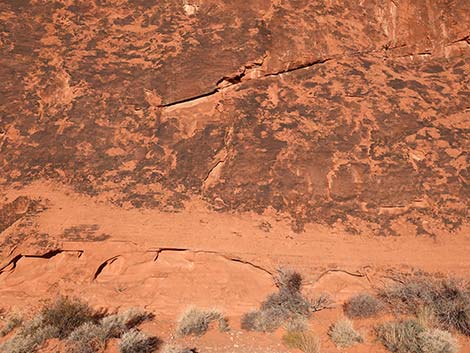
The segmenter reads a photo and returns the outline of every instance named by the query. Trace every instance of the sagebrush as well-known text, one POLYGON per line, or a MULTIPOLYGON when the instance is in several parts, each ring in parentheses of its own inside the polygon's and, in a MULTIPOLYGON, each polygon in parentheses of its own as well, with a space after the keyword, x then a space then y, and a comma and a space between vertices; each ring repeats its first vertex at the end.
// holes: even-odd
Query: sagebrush
POLYGON ((368 318, 376 315, 383 309, 383 305, 378 299, 371 295, 367 293, 361 293, 349 299, 344 305, 344 311, 346 315, 350 318, 368 318))
POLYGON ((130 309, 123 312, 106 316, 93 310, 85 303, 79 300, 66 297, 62 297, 43 306, 40 312, 30 320, 23 323, 14 336, 0 346, 0 351, 4 353, 30 353, 38 350, 47 339, 56 338, 65 340, 67 353, 92 353, 102 351, 105 347, 108 339, 120 337, 140 323, 153 317, 148 313, 138 309, 130 309))
POLYGON ((330 305, 329 296, 323 295, 312 301, 303 296, 301 292, 302 284, 302 277, 297 271, 280 269, 275 280, 279 292, 269 295, 261 305, 259 310, 254 311, 247 313, 242 317, 241 324, 242 328, 246 330, 268 332, 272 332, 286 322, 293 319, 301 317, 308 318, 313 312, 324 309, 330 305))
POLYGON ((157 348, 160 342, 156 337, 149 336, 143 332, 136 329, 132 329, 123 334, 119 343, 119 347, 120 353, 149 353, 154 352, 157 348))
POLYGON ((400 283, 396 283, 381 290, 380 295, 383 300, 388 303, 391 309, 399 312, 417 315, 419 310, 424 307, 433 312, 439 325, 447 330, 454 329, 465 335, 470 335, 470 287, 467 282, 455 279, 437 279, 424 275, 415 275, 403 279, 400 283))
POLYGON ((190 307, 186 309, 180 317, 177 324, 177 333, 179 336, 194 335, 203 335, 209 328, 210 323, 216 321, 218 322, 220 331, 228 331, 228 323, 226 319, 219 311, 214 309, 210 310, 203 310, 199 308, 195 307, 190 307))
POLYGON ((394 353, 422 353, 419 338, 420 335, 425 332, 425 328, 416 321, 414 320, 402 320, 382 324, 376 327, 376 333, 379 340, 388 350, 394 353))

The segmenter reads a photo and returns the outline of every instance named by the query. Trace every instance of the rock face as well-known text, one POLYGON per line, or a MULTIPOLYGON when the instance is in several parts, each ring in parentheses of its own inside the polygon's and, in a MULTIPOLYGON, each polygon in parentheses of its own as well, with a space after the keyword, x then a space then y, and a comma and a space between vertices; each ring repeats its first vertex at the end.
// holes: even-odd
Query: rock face
POLYGON ((193 197, 203 198, 215 210, 271 212, 291 218, 293 228, 300 231, 307 222, 333 225, 354 232, 371 231, 376 234, 395 234, 404 230, 417 234, 454 231, 470 217, 470 2, 436 0, 410 1, 267 0, 241 1, 122 0, 85 2, 5 0, 0 5, 0 182, 3 188, 23 186, 40 179, 52 179, 72 186, 75 190, 127 208, 155 208, 172 211, 184 208, 185 201, 193 197))

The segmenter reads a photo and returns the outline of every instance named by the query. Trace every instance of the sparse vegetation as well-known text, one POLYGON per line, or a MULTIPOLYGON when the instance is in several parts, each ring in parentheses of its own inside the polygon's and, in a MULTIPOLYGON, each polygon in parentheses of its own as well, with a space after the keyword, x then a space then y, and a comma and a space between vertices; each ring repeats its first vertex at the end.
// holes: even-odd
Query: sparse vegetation
POLYGON ((459 350, 459 346, 456 340, 449 332, 436 329, 422 332, 419 336, 419 340, 422 353, 457 353, 459 350))
POLYGON ((394 353, 457 353, 459 349, 458 343, 449 332, 437 329, 427 329, 421 325, 417 320, 403 320, 401 321, 391 322, 383 324, 376 328, 376 332, 379 339, 387 349, 394 353))
POLYGON ((298 316, 300 317, 295 317, 291 319, 287 322, 285 326, 287 331, 305 331, 309 328, 308 320, 304 317, 298 316))
POLYGON ((101 326, 104 330, 106 334, 106 339, 114 337, 119 337, 125 332, 132 328, 136 327, 143 322, 149 320, 153 318, 153 315, 141 309, 135 308, 131 308, 123 312, 110 315, 102 318, 100 322, 101 326))
POLYGON ((77 299, 73 299, 66 297, 59 297, 56 301, 51 304, 46 304, 41 311, 42 323, 43 326, 51 326, 57 328, 55 338, 64 339, 73 331, 78 327, 87 322, 97 321, 99 315, 96 313, 86 304, 77 299))
POLYGON ((333 342, 339 347, 344 348, 349 347, 357 343, 363 342, 363 337, 354 329, 352 321, 348 319, 344 318, 339 320, 334 324, 330 328, 328 333, 333 342))
POLYGON ((140 323, 152 317, 149 313, 136 309, 130 309, 124 312, 103 317, 94 311, 86 304, 78 300, 62 297, 49 305, 45 305, 40 312, 32 320, 28 321, 18 330, 17 334, 0 346, 0 351, 7 353, 29 353, 34 352, 48 339, 53 338, 66 339, 68 353, 92 353, 102 351, 110 337, 119 337, 140 323))
POLYGON ((168 343, 164 345, 161 351, 161 353, 195 353, 199 352, 195 349, 197 348, 183 348, 181 345, 168 343))
POLYGON ((57 336, 58 332, 56 328, 50 325, 42 325, 40 322, 43 318, 37 317, 20 330, 21 331, 9 340, 0 345, 0 350, 4 353, 30 353, 36 351, 42 344, 46 340, 57 336))
POLYGON ((425 328, 420 325, 416 320, 403 320, 401 321, 389 322, 378 326, 376 329, 376 333, 379 340, 388 350, 394 353, 422 353, 420 349, 420 342, 419 338, 421 334, 425 332, 425 328))
POLYGON ((210 322, 218 321, 219 326, 219 330, 224 331, 228 331, 228 322, 219 311, 215 310, 202 310, 198 308, 194 307, 190 307, 182 314, 178 321, 177 328, 177 333, 179 336, 194 335, 203 335, 209 328, 210 322))
POLYGON ((183 348, 179 345, 173 344, 168 344, 168 343, 164 345, 161 351, 163 353, 181 353, 183 352, 183 348))
POLYGON ((292 348, 298 349, 305 353, 320 353, 320 341, 318 337, 314 333, 307 331, 287 331, 283 337, 283 341, 286 346, 292 348))
POLYGON ((455 329, 461 333, 466 335, 470 335, 470 286, 466 282, 453 279, 434 279, 428 276, 418 275, 414 275, 382 290, 380 294, 384 301, 388 303, 392 309, 400 312, 418 315, 418 310, 426 307, 434 313, 436 319, 440 326, 446 329, 455 329))
POLYGON ((427 306, 423 306, 416 309, 416 318, 419 323, 424 327, 428 329, 436 327, 438 325, 438 321, 435 314, 434 310, 431 307, 427 306))
POLYGON ((155 337, 149 336, 143 332, 136 329, 132 329, 123 334, 120 341, 119 346, 120 353, 150 353, 155 351, 160 341, 155 337))
POLYGON ((287 321, 294 318, 303 317, 308 318, 314 312, 326 308, 330 304, 329 297, 323 295, 311 302, 301 294, 302 278, 299 273, 291 270, 279 270, 278 275, 275 280, 279 289, 277 293, 271 294, 261 305, 260 310, 247 313, 241 318, 242 329, 249 330, 267 332, 273 331, 287 321))
POLYGON ((69 335, 68 340, 69 345, 68 353, 90 353, 98 351, 104 348, 106 343, 107 336, 107 332, 105 328, 101 325, 89 322, 86 322, 76 329, 69 335))
POLYGON ((0 337, 3 337, 7 335, 22 324, 23 320, 21 316, 16 313, 14 313, 8 317, 7 321, 4 325, 0 331, 0 337))
POLYGON ((378 314, 382 309, 383 305, 378 299, 371 295, 367 293, 361 293, 349 299, 344 305, 344 309, 345 315, 351 318, 367 318, 372 317, 378 314))

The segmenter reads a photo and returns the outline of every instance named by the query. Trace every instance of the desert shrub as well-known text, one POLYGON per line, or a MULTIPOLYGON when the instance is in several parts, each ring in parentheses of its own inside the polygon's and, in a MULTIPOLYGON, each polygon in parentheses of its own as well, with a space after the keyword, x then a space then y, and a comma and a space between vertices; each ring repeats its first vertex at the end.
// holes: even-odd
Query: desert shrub
POLYGON ((366 318, 374 316, 378 314, 382 309, 383 305, 378 299, 371 295, 366 293, 361 293, 349 299, 344 305, 344 311, 346 315, 350 318, 366 318))
POLYGON ((15 313, 10 316, 9 317, 7 321, 3 327, 0 331, 0 337, 3 337, 7 335, 22 324, 23 320, 21 316, 15 313))
POLYGON ((275 282, 278 287, 278 292, 269 295, 261 305, 260 310, 247 313, 242 317, 242 328, 246 330, 253 330, 257 331, 270 332, 275 330, 285 322, 296 317, 303 317, 308 318, 314 312, 322 309, 328 306, 330 302, 328 297, 324 295, 311 302, 301 294, 302 278, 299 273, 291 270, 279 270, 275 282))
POLYGON ((0 351, 4 353, 30 353, 35 351, 42 345, 44 341, 51 338, 56 337, 57 333, 57 328, 50 325, 37 325, 38 320, 31 320, 34 321, 34 325, 30 325, 23 329, 17 334, 9 340, 0 345, 0 351))
POLYGON ((302 286, 303 279, 300 273, 291 269, 280 268, 277 275, 274 279, 276 286, 281 290, 289 291, 295 293, 300 291, 302 286))
POLYGON ((426 330, 416 320, 403 320, 401 321, 389 322, 376 327, 376 333, 379 340, 388 350, 394 353, 421 353, 419 336, 426 330))
POLYGON ((162 348, 161 352, 164 353, 181 353, 183 352, 183 348, 179 345, 174 344, 170 344, 166 343, 162 348))
POLYGON ((73 299, 66 297, 60 297, 54 302, 43 307, 41 314, 44 326, 51 326, 57 328, 57 332, 55 337, 62 339, 66 338, 72 331, 86 322, 96 321, 98 315, 86 304, 77 299, 73 299))
POLYGON ((416 275, 405 279, 401 282, 385 288, 381 290, 380 294, 384 301, 388 303, 390 307, 397 311, 417 315, 417 310, 423 307, 427 307, 434 312, 435 317, 438 323, 445 329, 455 329, 466 335, 470 335, 470 286, 465 282, 452 279, 434 279, 428 276, 416 275))
POLYGON ((151 314, 140 309, 135 308, 131 308, 120 313, 118 313, 106 316, 96 323, 92 322, 86 322, 77 328, 68 336, 69 346, 68 353, 90 353, 102 350, 105 347, 107 339, 120 337, 121 335, 143 322, 153 317, 151 314))
POLYGON ((228 320, 226 317, 222 317, 218 319, 218 328, 220 332, 226 332, 230 331, 230 328, 228 320))
POLYGON ((100 324, 106 334, 106 338, 116 337, 120 337, 122 334, 130 329, 135 327, 143 322, 153 318, 152 314, 140 309, 136 308, 131 308, 123 312, 109 315, 101 319, 100 324))
POLYGON ((121 313, 110 315, 104 318, 92 310, 85 304, 79 301, 66 298, 60 298, 50 305, 44 306, 38 315, 31 320, 24 323, 15 336, 0 346, 0 351, 7 353, 30 353, 36 351, 46 339, 54 338, 67 339, 67 353, 91 353, 101 351, 105 346, 108 339, 112 337, 118 337, 144 321, 152 317, 152 315, 141 310, 135 309, 130 309, 121 313))
POLYGON ((219 329, 222 331, 227 330, 228 325, 226 320, 219 311, 215 310, 202 310, 198 308, 194 307, 190 307, 182 314, 178 321, 177 328, 177 333, 179 336, 194 335, 203 335, 209 329, 209 325, 211 322, 218 321, 219 325, 219 329))
POLYGON ((436 329, 433 330, 428 330, 421 333, 418 337, 420 344, 421 349, 420 353, 457 353, 459 349, 459 345, 449 332, 436 329))
POLYGON ((104 348, 106 343, 107 336, 107 332, 101 325, 90 322, 86 322, 80 326, 73 331, 71 333, 68 337, 68 353, 91 353, 96 352, 104 348))
POLYGON ((281 326, 285 319, 282 313, 280 314, 278 310, 274 309, 265 309, 267 310, 254 311, 247 313, 242 316, 241 323, 241 328, 248 331, 270 332, 274 331, 281 326))
POLYGON ((159 341, 156 337, 149 336, 143 332, 136 329, 132 329, 123 334, 120 341, 119 346, 120 353, 150 353, 155 351, 158 347, 159 341))
POLYGON ((6 353, 27 353, 35 351, 35 350, 41 342, 37 342, 35 338, 31 336, 24 336, 18 335, 0 345, 0 351, 6 353))
POLYGON ((351 346, 357 343, 363 342, 363 338, 354 328, 351 320, 347 319, 341 319, 334 323, 330 328, 328 333, 333 342, 339 347, 343 348, 351 346))
POLYGON ((418 307, 416 310, 416 319, 420 325, 421 325, 426 328, 431 328, 436 327, 438 323, 435 312, 434 311, 431 307, 427 306, 421 306, 423 307, 418 307))
POLYGON ((290 348, 298 349, 305 353, 320 353, 320 341, 318 337, 314 333, 306 331, 287 331, 283 336, 283 341, 286 346, 290 348))
POLYGON ((309 327, 309 325, 308 321, 305 317, 299 316, 298 317, 294 317, 287 321, 285 327, 287 331, 307 331, 309 327))

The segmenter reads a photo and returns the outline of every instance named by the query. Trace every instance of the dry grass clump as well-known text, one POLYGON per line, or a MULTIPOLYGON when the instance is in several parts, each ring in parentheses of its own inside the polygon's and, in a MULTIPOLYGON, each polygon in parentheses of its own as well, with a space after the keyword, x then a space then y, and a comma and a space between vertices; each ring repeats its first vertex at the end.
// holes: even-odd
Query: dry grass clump
POLYGON ((156 337, 149 336, 143 332, 136 329, 132 329, 123 334, 120 341, 119 346, 120 353, 149 353, 154 352, 157 348, 160 342, 156 337))
POLYGON ((329 297, 323 295, 314 301, 310 301, 301 294, 302 278, 299 273, 291 270, 279 270, 278 275, 275 280, 279 289, 277 293, 272 294, 260 305, 260 310, 247 313, 242 317, 241 325, 243 329, 254 331, 271 332, 278 328, 285 322, 291 319, 301 317, 308 318, 314 312, 327 307, 330 303, 329 297))
POLYGON ((437 326, 439 324, 435 313, 433 309, 427 306, 421 306, 423 307, 418 307, 416 310, 416 319, 423 327, 428 328, 433 328, 437 326))
POLYGON ((285 324, 286 331, 304 331, 308 330, 309 326, 309 324, 307 318, 303 317, 295 317, 291 319, 285 324))
POLYGON ((403 320, 401 321, 390 322, 376 326, 376 333, 379 340, 388 350, 394 353, 422 353, 419 337, 425 332, 425 328, 420 325, 416 320, 403 320))
POLYGON ((211 310, 202 310, 198 308, 194 307, 190 307, 182 314, 178 321, 177 326, 177 333, 179 336, 194 335, 200 336, 207 332, 208 329, 211 322, 218 321, 220 331, 228 331, 228 325, 227 321, 219 311, 213 309, 211 310))
POLYGON ((423 332, 418 336, 422 353, 456 353, 459 351, 459 347, 458 343, 454 337, 448 332, 436 329, 423 332))
POLYGON ((125 332, 132 328, 133 328, 144 322, 153 318, 152 314, 138 308, 130 308, 123 312, 110 315, 105 317, 101 319, 100 324, 106 333, 106 338, 119 337, 125 332))
POLYGON ((320 341, 318 337, 314 333, 307 331, 287 331, 283 337, 283 341, 286 346, 290 348, 298 349, 305 353, 320 353, 320 341))
POLYGON ((383 309, 383 305, 378 299, 371 295, 367 293, 361 293, 349 299, 344 305, 344 311, 346 315, 350 318, 368 318, 376 315, 383 309))
POLYGON ((339 320, 334 324, 330 328, 328 333, 333 342, 339 347, 344 348, 349 347, 357 343, 363 343, 363 337, 354 329, 352 321, 344 318, 339 320))
POLYGON ((390 307, 397 311, 417 315, 420 308, 427 307, 433 312, 438 323, 445 329, 455 329, 461 333, 466 335, 470 335, 470 287, 467 282, 450 279, 435 279, 428 276, 417 275, 403 279, 402 283, 397 283, 382 290, 380 294, 381 298, 390 305, 390 307))
POLYGON ((22 324, 23 323, 23 319, 20 314, 14 313, 8 317, 7 321, 0 331, 0 337, 3 337, 7 335, 22 324))

